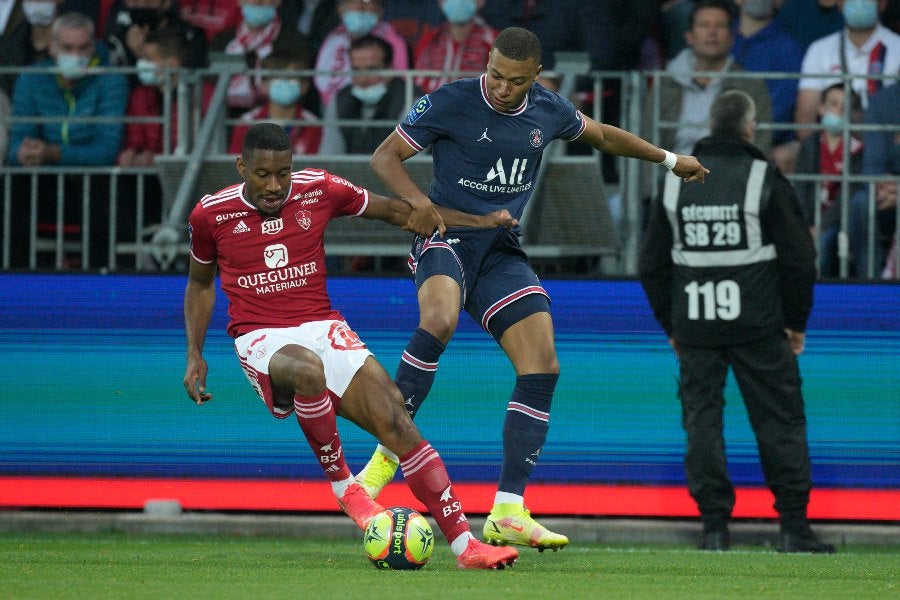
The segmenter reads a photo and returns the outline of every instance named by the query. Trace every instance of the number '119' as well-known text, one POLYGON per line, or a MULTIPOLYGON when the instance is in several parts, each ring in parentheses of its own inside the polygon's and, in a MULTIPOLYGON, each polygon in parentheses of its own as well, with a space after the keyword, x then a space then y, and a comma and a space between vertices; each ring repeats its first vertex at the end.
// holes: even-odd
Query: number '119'
POLYGON ((741 309, 740 302, 740 290, 738 284, 731 280, 724 280, 717 283, 707 282, 702 285, 695 281, 688 284, 684 289, 688 296, 688 320, 715 320, 716 318, 724 320, 735 320, 740 314, 741 309))

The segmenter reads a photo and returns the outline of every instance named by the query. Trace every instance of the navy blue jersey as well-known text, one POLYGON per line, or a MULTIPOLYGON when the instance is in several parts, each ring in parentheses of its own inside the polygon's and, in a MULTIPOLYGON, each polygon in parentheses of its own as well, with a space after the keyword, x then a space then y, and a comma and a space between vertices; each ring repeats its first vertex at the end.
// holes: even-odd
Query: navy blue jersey
POLYGON ((478 78, 458 80, 444 85, 416 102, 404 121, 397 126, 397 132, 415 151, 421 151, 432 144, 434 177, 428 196, 436 204, 471 214, 484 214, 505 208, 516 218, 521 217, 526 203, 531 195, 543 152, 549 142, 557 138, 572 140, 579 136, 585 128, 584 117, 571 102, 537 84, 532 85, 521 107, 507 113, 497 111, 489 104, 485 74, 478 78))

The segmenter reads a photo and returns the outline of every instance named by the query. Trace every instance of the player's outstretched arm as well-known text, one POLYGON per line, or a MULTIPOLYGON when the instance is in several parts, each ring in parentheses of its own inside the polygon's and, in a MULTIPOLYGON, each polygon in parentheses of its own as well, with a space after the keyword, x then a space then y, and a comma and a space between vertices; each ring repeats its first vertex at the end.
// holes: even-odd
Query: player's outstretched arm
POLYGON ((191 258, 187 283, 184 299, 184 313, 187 343, 187 364, 183 384, 190 398, 197 404, 201 404, 211 399, 212 395, 206 391, 206 381, 208 366, 202 354, 205 337, 212 315, 215 299, 214 279, 216 268, 215 263, 204 265, 191 258))
POLYGON ((702 183, 708 171, 695 157, 670 153, 627 131, 610 125, 600 123, 588 117, 584 117, 586 126, 579 139, 606 153, 645 160, 651 162, 664 165, 686 181, 698 181, 702 183))
MULTIPOLYGON (((485 228, 504 227, 508 229, 517 225, 518 221, 505 209, 496 211, 483 215, 475 215, 436 205, 433 207, 447 226, 456 226, 478 228, 485 228)), ((386 197, 370 192, 368 205, 365 212, 359 215, 364 218, 381 220, 409 231, 408 222, 412 209, 408 203, 398 198, 386 197)))
POLYGON ((410 205, 411 211, 404 229, 411 231, 419 235, 429 236, 437 229, 443 236, 446 231, 446 226, 428 197, 411 179, 403 161, 417 153, 394 130, 373 153, 370 163, 376 174, 393 193, 410 205))

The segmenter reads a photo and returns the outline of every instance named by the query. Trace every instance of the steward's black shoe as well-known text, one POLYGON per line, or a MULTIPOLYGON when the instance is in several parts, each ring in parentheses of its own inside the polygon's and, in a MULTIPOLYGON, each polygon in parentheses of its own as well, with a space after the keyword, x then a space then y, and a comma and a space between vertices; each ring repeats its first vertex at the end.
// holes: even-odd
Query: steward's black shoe
POLYGON ((781 532, 777 549, 778 552, 789 553, 813 553, 834 554, 836 550, 834 545, 822 542, 818 539, 811 529, 806 529, 805 531, 795 532, 781 532))
POLYGON ((699 550, 710 551, 728 551, 730 547, 729 535, 727 530, 715 530, 717 531, 705 532, 698 547, 699 550))

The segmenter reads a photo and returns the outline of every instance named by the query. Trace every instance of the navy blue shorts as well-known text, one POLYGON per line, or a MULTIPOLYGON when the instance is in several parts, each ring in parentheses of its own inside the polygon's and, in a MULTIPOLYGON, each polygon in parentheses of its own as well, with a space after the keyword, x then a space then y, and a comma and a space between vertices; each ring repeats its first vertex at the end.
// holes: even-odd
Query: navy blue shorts
POLYGON ((460 304, 467 313, 498 341, 508 327, 530 315, 539 312, 549 312, 549 296, 542 286, 519 242, 518 233, 504 228, 486 229, 460 229, 448 228, 444 239, 435 234, 429 238, 416 238, 408 261, 418 289, 432 275, 447 275, 458 282, 461 292, 460 304))

